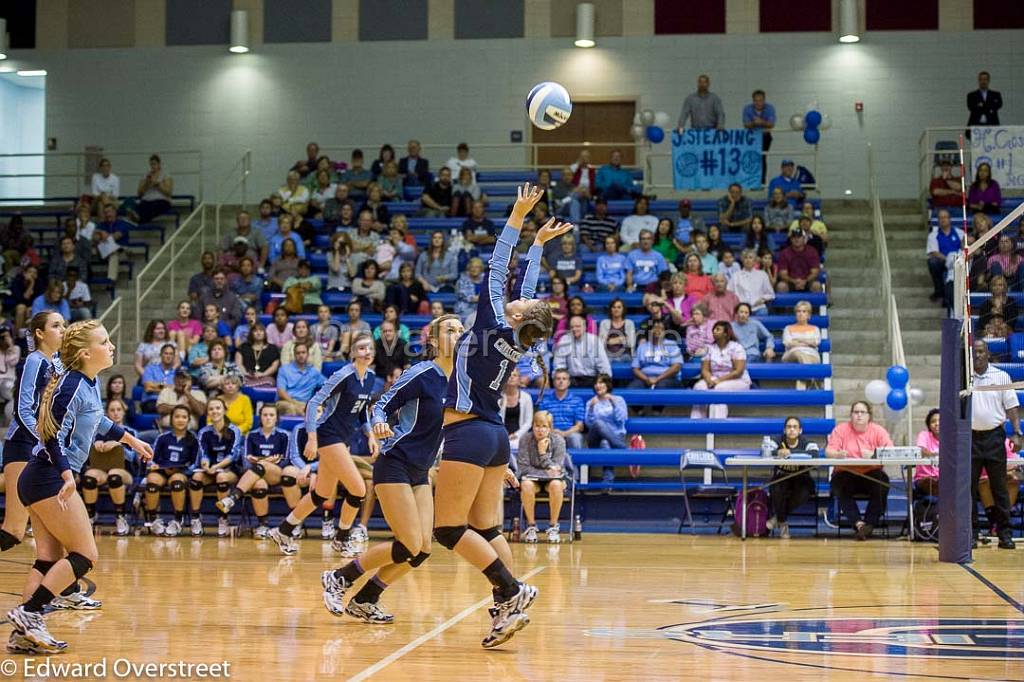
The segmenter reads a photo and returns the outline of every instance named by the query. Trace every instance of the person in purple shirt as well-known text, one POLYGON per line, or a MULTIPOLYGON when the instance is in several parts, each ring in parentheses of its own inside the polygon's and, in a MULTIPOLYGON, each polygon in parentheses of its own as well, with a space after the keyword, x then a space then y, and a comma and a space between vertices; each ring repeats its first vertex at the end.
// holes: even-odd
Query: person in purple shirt
POLYGON ((979 212, 994 215, 1000 215, 1002 201, 1000 184, 992 178, 990 163, 982 162, 977 167, 975 173, 975 180, 971 183, 968 195, 968 208, 973 212, 979 212))

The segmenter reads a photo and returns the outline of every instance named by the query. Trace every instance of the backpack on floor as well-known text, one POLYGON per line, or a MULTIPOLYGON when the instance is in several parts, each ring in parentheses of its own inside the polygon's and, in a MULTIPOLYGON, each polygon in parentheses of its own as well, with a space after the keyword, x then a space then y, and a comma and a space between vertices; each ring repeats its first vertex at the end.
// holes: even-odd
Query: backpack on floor
POLYGON ((935 497, 922 497, 914 500, 914 538, 919 541, 938 542, 938 505, 935 497))
MULTIPOLYGON (((769 517, 767 493, 761 489, 747 491, 747 500, 746 531, 748 537, 760 537, 770 535, 766 524, 769 517)), ((740 536, 741 532, 742 506, 742 496, 737 496, 735 504, 734 515, 735 520, 731 529, 734 535, 740 536)))

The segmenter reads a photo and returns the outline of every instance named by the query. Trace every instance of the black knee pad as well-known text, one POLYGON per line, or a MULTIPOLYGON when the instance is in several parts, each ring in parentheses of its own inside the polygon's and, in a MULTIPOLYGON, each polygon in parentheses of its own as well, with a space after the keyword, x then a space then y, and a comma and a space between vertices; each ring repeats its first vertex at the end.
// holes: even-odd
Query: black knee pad
POLYGON ((434 536, 437 540, 439 544, 448 549, 454 549, 454 548, 469 528, 465 525, 460 526, 436 527, 434 531, 434 536))
POLYGON ((501 535, 501 526, 494 526, 486 529, 482 529, 470 526, 470 529, 483 537, 486 541, 490 542, 501 535))
POLYGON ((311 499, 316 507, 321 507, 329 498, 324 497, 317 493, 315 489, 312 490, 310 490, 310 495, 311 499))
POLYGON ((73 570, 76 580, 79 579, 88 573, 93 567, 93 563, 86 557, 76 552, 70 552, 66 558, 73 570))
POLYGON ((43 575, 45 575, 56 562, 37 559, 33 564, 33 568, 43 575))
POLYGON ((430 552, 420 552, 408 562, 412 568, 417 567, 426 561, 430 556, 430 552))
POLYGON ((344 502, 350 506, 354 508, 360 508, 362 503, 365 498, 364 496, 357 496, 350 494, 346 492, 344 498, 344 502))
POLYGON ((115 490, 124 486, 124 482, 121 476, 116 474, 110 474, 107 480, 108 490, 115 490))
POLYGON ((255 472, 261 477, 265 475, 266 471, 264 466, 260 463, 254 463, 252 467, 255 472))
POLYGON ((269 495, 269 490, 265 488, 257 488, 252 490, 250 494, 252 498, 257 499, 264 499, 269 495))
POLYGON ((280 482, 281 486, 286 487, 292 487, 297 485, 297 480, 295 477, 287 475, 283 475, 280 482))
POLYGON ((151 482, 147 482, 145 488, 147 493, 154 494, 158 494, 162 488, 158 484, 151 482))
POLYGON ((216 487, 219 492, 228 492, 232 489, 232 484, 227 482, 219 482, 216 487))
POLYGON ((186 486, 185 482, 180 480, 176 480, 171 482, 169 486, 171 491, 176 492, 180 492, 185 490, 186 486))
POLYGON ((400 564, 410 561, 413 557, 413 555, 407 547, 399 541, 396 540, 391 542, 391 559, 394 564, 400 564))
POLYGON ((99 488, 99 484, 97 479, 93 477, 89 476, 83 476, 82 480, 81 485, 84 490, 95 490, 99 488))
MULTIPOLYGON (((190 479, 188 485, 189 489, 195 491, 202 491, 205 486, 203 482, 199 480, 194 479, 190 479)), ((173 483, 172 488, 173 490, 173 483)))

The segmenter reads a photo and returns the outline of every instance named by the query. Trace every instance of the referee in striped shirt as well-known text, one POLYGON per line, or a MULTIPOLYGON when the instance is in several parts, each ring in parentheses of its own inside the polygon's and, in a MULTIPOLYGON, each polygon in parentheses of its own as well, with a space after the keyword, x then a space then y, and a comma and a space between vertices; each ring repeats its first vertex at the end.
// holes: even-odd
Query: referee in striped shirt
MULTIPOLYGON (((1019 404, 1015 389, 972 392, 972 521, 977 534, 978 523, 977 514, 979 477, 983 467, 987 472, 994 502, 994 506, 985 510, 990 523, 995 523, 998 535, 998 547, 1004 549, 1015 549, 1011 533, 1010 510, 1007 482, 1007 461, 1005 445, 1005 421, 1009 420, 1013 428, 1012 442, 1015 451, 1020 451, 1024 442, 1018 411, 1019 404)), ((979 340, 973 344, 974 374, 974 387, 1009 385, 1011 381, 1007 373, 989 364, 989 351, 985 341, 979 340)))

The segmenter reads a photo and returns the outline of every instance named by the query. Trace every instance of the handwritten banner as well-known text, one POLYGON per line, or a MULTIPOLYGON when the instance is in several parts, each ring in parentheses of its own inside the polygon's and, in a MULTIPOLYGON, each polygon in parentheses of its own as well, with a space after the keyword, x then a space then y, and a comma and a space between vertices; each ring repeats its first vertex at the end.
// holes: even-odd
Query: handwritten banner
POLYGON ((762 186, 761 175, 762 151, 762 131, 742 129, 687 129, 680 133, 674 130, 672 137, 673 183, 676 190, 693 190, 724 189, 733 183, 739 183, 745 190, 762 186))
MULTIPOLYGON (((973 172, 982 163, 989 163, 993 178, 998 182, 1003 190, 1024 188, 1024 126, 1007 126, 1003 127, 971 127, 971 153, 973 172)), ((971 178, 975 177, 972 171, 971 178)))

